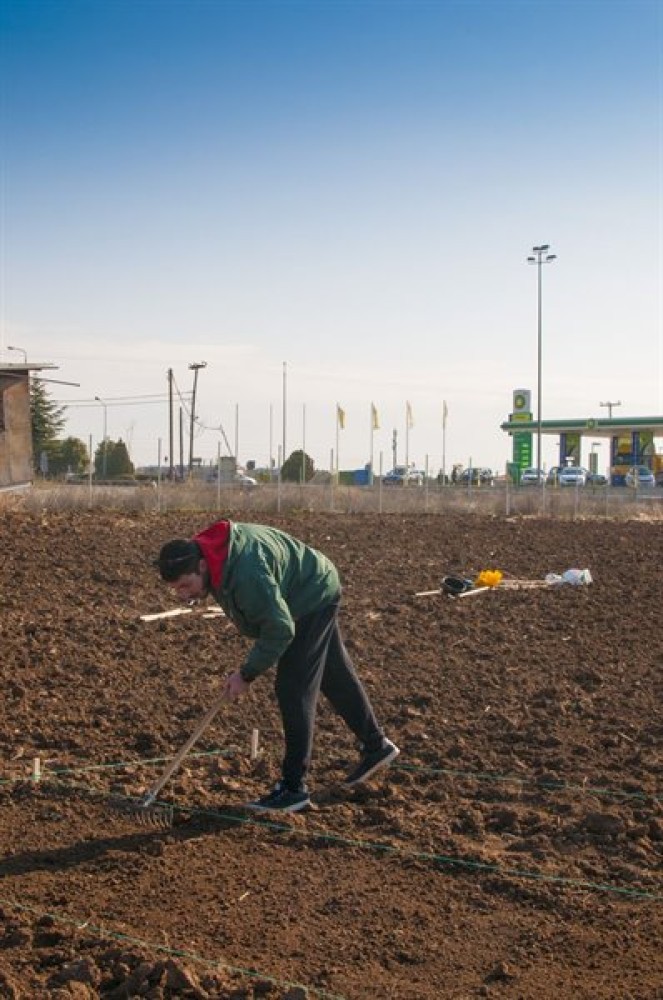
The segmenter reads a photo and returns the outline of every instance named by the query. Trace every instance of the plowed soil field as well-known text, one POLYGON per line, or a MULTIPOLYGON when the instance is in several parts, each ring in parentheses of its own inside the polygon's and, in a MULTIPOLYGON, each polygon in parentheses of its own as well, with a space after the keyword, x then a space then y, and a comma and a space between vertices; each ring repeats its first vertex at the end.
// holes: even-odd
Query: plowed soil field
POLYGON ((175 807, 172 828, 144 826, 114 806, 151 785, 206 710, 225 673, 239 666, 249 646, 223 617, 199 609, 146 622, 140 616, 173 609, 173 600, 150 564, 164 540, 192 535, 210 521, 208 514, 27 513, 9 510, 0 515, 1 676, 0 724, 0 996, 13 998, 180 997, 256 1000, 428 1000, 497 997, 507 1000, 652 1000, 663 997, 663 606, 661 577, 663 533, 659 522, 564 521, 473 516, 295 514, 264 519, 307 540, 336 560, 345 586, 341 627, 381 719, 403 753, 393 768, 359 791, 342 793, 338 781, 357 757, 351 736, 322 702, 319 709, 310 811, 275 819, 248 813, 243 805, 279 777, 280 728, 269 674, 257 681, 248 698, 222 711, 161 795, 175 807), (437 589, 445 573, 471 576, 496 567, 510 580, 542 581, 547 573, 588 567, 594 580, 590 586, 504 587, 463 599, 417 593, 437 589), (258 756, 251 754, 253 730, 258 730, 258 756))

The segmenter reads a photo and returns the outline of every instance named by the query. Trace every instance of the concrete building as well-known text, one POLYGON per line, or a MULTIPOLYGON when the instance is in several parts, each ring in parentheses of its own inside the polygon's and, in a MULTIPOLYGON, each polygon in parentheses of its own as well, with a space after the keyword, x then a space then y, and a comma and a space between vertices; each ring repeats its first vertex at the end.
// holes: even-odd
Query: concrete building
POLYGON ((0 489, 21 487, 30 484, 33 479, 33 463, 30 400, 30 372, 56 368, 51 364, 7 364, 0 366, 0 489))

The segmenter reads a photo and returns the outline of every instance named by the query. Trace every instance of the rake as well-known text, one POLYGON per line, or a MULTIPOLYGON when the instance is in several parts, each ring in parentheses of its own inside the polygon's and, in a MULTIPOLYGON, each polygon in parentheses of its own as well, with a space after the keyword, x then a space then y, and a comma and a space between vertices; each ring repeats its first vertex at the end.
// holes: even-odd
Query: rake
POLYGON ((173 825, 175 807, 171 804, 157 801, 157 796, 170 778, 179 767, 185 757, 220 710, 226 699, 225 692, 214 701, 184 744, 154 783, 141 798, 134 800, 123 800, 113 804, 118 810, 130 816, 143 825, 150 825, 160 827, 169 827, 173 825))

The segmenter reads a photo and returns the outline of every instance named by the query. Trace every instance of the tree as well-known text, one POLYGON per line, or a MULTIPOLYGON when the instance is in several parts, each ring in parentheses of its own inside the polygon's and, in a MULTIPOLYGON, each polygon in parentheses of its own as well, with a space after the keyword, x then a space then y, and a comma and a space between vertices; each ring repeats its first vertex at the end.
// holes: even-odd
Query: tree
POLYGON ((57 440, 57 436, 66 423, 65 408, 57 404, 49 397, 49 393, 40 379, 33 377, 30 382, 30 400, 33 460, 34 469, 41 469, 41 458, 43 451, 48 455, 49 447, 57 440))
POLYGON ((63 440, 50 441, 45 448, 48 459, 48 475, 62 475, 69 472, 80 475, 86 471, 89 459, 87 448, 82 440, 74 437, 69 437, 63 440))
POLYGON ((281 479, 285 482, 292 482, 297 483, 302 481, 307 482, 311 480, 315 473, 314 463, 311 457, 306 454, 303 450, 299 449, 291 453, 291 454, 283 464, 281 471, 281 479))
POLYGON ((126 475, 134 475, 134 466, 130 459, 125 443, 120 439, 116 442, 108 439, 98 444, 94 458, 95 475, 99 478, 115 478, 126 475))

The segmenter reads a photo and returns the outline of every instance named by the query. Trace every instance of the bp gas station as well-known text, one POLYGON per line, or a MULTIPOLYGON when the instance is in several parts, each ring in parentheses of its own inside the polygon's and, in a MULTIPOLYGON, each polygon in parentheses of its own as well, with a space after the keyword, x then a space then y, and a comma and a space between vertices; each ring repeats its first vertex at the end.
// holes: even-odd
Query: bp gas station
POLYGON ((571 419, 535 420, 531 408, 531 390, 519 389, 513 391, 513 407, 508 419, 500 428, 512 436, 513 442, 511 469, 512 478, 519 480, 522 470, 535 465, 533 442, 537 434, 558 437, 558 466, 581 465, 596 473, 598 457, 591 444, 600 439, 609 443, 609 480, 612 486, 624 485, 627 468, 636 465, 645 465, 655 473, 663 471, 663 453, 656 452, 656 438, 663 436, 663 416, 571 419), (591 439, 587 463, 583 459, 583 439, 591 439))

